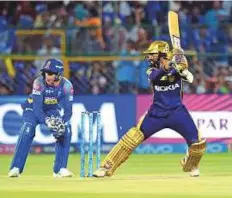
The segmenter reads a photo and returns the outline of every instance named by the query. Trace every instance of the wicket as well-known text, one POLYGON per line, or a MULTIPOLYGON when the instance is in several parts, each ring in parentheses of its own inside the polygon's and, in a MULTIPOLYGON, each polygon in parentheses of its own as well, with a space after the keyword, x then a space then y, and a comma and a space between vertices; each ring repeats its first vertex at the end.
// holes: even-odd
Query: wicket
POLYGON ((96 141, 95 145, 96 157, 96 168, 100 167, 101 147, 101 129, 102 131, 101 124, 101 117, 100 112, 96 111, 92 111, 94 112, 81 112, 81 119, 80 140, 80 156, 81 154, 80 161, 80 177, 84 177, 86 176, 85 171, 85 152, 87 149, 88 155, 88 161, 87 165, 88 171, 87 177, 91 177, 93 176, 93 172, 94 144, 94 116, 97 124, 96 129, 96 141), (87 144, 85 134, 88 134, 89 135, 88 146, 85 145, 87 144), (88 127, 86 127, 86 124, 88 124, 88 127))

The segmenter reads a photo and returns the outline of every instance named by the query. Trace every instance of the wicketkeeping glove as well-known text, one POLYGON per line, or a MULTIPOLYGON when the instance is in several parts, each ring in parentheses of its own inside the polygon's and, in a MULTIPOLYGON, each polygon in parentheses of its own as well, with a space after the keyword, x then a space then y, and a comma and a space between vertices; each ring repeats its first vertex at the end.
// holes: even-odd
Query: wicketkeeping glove
POLYGON ((65 130, 65 125, 61 117, 57 117, 51 116, 52 117, 47 117, 45 121, 45 122, 47 126, 52 132, 54 137, 57 139, 64 136, 65 130))
POLYGON ((45 120, 45 122, 48 128, 52 130, 56 129, 56 118, 53 116, 49 117, 48 116, 45 120))
POLYGON ((57 126, 56 130, 53 131, 53 136, 57 139, 58 139, 64 136, 65 130, 65 125, 61 117, 56 117, 56 126, 57 126))

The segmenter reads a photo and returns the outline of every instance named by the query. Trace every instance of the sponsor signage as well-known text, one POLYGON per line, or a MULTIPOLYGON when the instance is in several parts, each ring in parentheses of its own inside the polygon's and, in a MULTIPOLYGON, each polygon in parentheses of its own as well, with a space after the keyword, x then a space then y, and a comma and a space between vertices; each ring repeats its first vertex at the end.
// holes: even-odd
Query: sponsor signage
MULTIPOLYGON (((72 143, 76 145, 79 141, 80 134, 81 112, 88 111, 101 111, 102 131, 102 139, 103 143, 116 143, 119 139, 130 127, 134 125, 136 112, 135 105, 135 97, 131 95, 119 96, 116 97, 112 95, 113 96, 79 96, 74 98, 73 107, 73 114, 71 119, 72 133, 72 143)), ((22 115, 23 111, 21 107, 21 103, 26 99, 22 97, 13 97, 4 97, 0 99, 0 144, 15 144, 17 141, 19 130, 22 123, 22 115)), ((55 140, 50 132, 42 125, 38 125, 36 128, 36 135, 33 144, 51 144, 55 142, 55 140)), ((96 138, 96 123, 94 120, 94 138, 96 138)), ((85 135, 87 142, 88 140, 88 134, 85 135)), ((88 122, 86 119, 86 126, 88 122)))
MULTIPOLYGON (((73 102, 73 114, 71 119, 72 131, 72 152, 79 151, 81 114, 82 111, 100 111, 102 124, 102 152, 108 152, 112 147, 128 129, 135 125, 138 120, 147 110, 152 102, 152 95, 103 95, 101 96, 75 96, 73 102)), ((191 114, 195 123, 199 129, 202 137, 208 139, 207 152, 223 152, 231 150, 232 138, 232 100, 230 95, 218 96, 220 95, 188 95, 184 97, 184 102, 191 114)), ((22 112, 21 105, 26 98, 24 97, 13 96, 9 97, 0 97, 0 154, 5 153, 12 153, 18 138, 19 130, 22 123, 22 112)), ((186 145, 182 137, 177 133, 169 129, 164 129, 151 137, 143 144, 136 149, 134 153, 174 153, 172 152, 182 153, 186 151, 186 145)), ((47 152, 49 153, 54 151, 54 146, 55 140, 51 134, 43 124, 36 127, 36 135, 33 142, 33 146, 31 152, 36 153, 47 152)), ((94 141, 96 137, 96 122, 94 119, 94 141)), ((88 141, 88 134, 85 134, 86 141, 88 141)), ((88 120, 87 118, 85 127, 87 127, 88 120)))

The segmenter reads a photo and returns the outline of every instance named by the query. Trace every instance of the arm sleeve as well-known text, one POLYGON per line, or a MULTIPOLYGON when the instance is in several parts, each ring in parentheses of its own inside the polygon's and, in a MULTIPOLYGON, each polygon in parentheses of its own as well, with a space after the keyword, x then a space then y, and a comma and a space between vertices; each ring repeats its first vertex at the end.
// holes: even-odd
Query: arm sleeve
POLYGON ((149 69, 148 69, 146 73, 147 73, 149 81, 156 83, 158 81, 166 74, 168 73, 163 69, 159 69, 151 68, 149 69))
POLYGON ((45 123, 45 118, 47 117, 43 110, 43 96, 44 86, 42 82, 38 79, 36 79, 33 84, 32 98, 33 100, 33 110, 35 114, 35 115, 39 121, 41 123, 45 123))
POLYGON ((64 122, 65 123, 69 121, 72 115, 72 111, 73 97, 73 87, 71 83, 70 82, 66 82, 64 86, 64 97, 62 102, 63 104, 64 110, 64 114, 62 118, 62 119, 64 122))

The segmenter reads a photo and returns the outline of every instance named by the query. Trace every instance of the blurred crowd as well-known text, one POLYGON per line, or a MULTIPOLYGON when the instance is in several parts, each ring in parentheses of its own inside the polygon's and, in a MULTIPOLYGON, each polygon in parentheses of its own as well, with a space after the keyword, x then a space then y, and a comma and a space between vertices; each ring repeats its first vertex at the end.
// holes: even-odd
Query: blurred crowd
MULTIPOLYGON (((0 55, 21 54, 44 56, 42 55, 61 57, 63 54, 67 56, 105 55, 130 56, 137 56, 154 40, 164 40, 170 42, 167 23, 167 14, 170 9, 179 13, 181 32, 181 43, 184 49, 197 53, 188 57, 191 70, 195 76, 195 82, 190 85, 186 84, 183 90, 187 93, 218 93, 223 94, 232 92, 232 58, 230 54, 232 50, 232 29, 230 24, 232 20, 232 1, 226 1, 117 1, 59 1, 61 2, 43 1, 0 2, 0 55), (15 33, 17 29, 36 30, 46 30, 46 34, 20 35, 15 33), (65 30, 66 40, 66 50, 63 52, 61 35, 52 33, 55 28, 65 30)), ((141 93, 151 93, 145 72, 147 68, 146 62, 136 60, 130 61, 113 61, 69 62, 70 72, 70 79, 74 85, 76 94, 93 94, 130 93, 134 94, 141 93)), ((0 94, 4 95, 11 94, 28 94, 31 90, 31 84, 43 65, 44 60, 24 61, 13 60, 12 64, 15 69, 15 74, 9 74, 9 63, 3 59, 0 63, 0 94)))

